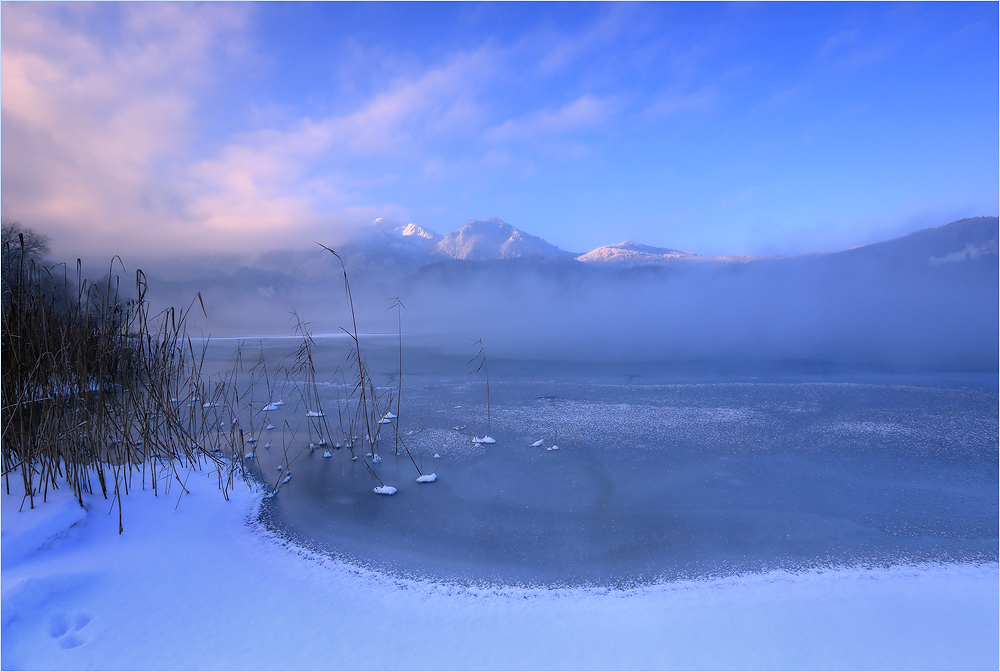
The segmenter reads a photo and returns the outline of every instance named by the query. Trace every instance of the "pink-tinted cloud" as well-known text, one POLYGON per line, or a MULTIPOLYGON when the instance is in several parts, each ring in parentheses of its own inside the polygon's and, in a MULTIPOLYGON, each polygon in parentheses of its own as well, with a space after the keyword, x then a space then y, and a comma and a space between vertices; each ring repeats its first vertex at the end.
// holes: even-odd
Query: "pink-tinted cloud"
POLYGON ((3 138, 2 148, 4 217, 19 218, 53 235, 55 251, 69 254, 111 249, 124 252, 139 247, 180 247, 182 235, 195 225, 185 217, 183 205, 188 196, 183 179, 178 179, 194 132, 190 117, 198 92, 210 83, 209 50, 237 35, 245 22, 244 10, 230 5, 182 6, 156 3, 98 6, 16 3, 3 5, 0 79, 3 138), (80 26, 99 12, 112 13, 121 27, 119 38, 89 36, 80 26))

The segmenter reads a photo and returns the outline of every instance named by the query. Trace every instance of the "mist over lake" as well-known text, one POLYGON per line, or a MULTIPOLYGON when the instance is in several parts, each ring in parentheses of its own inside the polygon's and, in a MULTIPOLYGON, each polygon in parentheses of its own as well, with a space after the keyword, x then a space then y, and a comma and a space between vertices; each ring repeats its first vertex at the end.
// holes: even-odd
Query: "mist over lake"
POLYGON ((412 253, 396 272, 371 267, 382 238, 344 247, 361 339, 369 374, 395 416, 368 454, 379 483, 354 458, 344 418, 350 416, 352 331, 351 314, 342 288, 343 274, 307 252, 285 258, 312 261, 307 282, 243 265, 225 290, 206 288, 207 311, 220 307, 223 338, 206 338, 210 367, 223 372, 238 353, 245 366, 261 360, 273 371, 293 361, 299 335, 272 336, 281 303, 313 332, 316 388, 327 418, 325 429, 305 416, 304 381, 295 376, 253 393, 255 399, 282 397, 286 405, 239 421, 257 435, 249 464, 258 481, 279 493, 261 509, 262 521, 312 548, 386 571, 455 581, 545 584, 623 584, 766 570, 926 561, 996 561, 996 465, 997 219, 984 217, 837 254, 745 259, 684 257, 671 250, 654 260, 588 263, 564 254, 441 260, 412 253), (484 376, 475 372, 473 340, 485 344, 491 373, 489 417, 484 376), (368 496, 381 481, 399 490, 392 499, 368 496), (407 308, 386 311, 391 291, 407 308), (439 481, 415 484, 415 476, 432 471, 439 481), (290 296, 298 290, 310 299, 304 304, 290 296), (496 444, 473 442, 488 432, 496 444))

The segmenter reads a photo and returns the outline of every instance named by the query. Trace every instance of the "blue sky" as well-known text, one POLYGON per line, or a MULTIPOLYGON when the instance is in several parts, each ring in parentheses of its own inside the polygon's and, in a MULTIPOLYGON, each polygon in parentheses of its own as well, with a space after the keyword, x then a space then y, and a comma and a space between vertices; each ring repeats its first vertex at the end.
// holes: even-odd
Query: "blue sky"
POLYGON ((1 28, 2 214, 52 234, 56 253, 158 254, 179 251, 248 251, 309 246, 316 239, 338 243, 378 216, 446 232, 474 218, 498 217, 566 249, 580 252, 627 239, 704 254, 804 252, 843 249, 969 216, 998 214, 999 150, 997 3, 551 4, 297 4, 97 4, 3 3, 1 28))

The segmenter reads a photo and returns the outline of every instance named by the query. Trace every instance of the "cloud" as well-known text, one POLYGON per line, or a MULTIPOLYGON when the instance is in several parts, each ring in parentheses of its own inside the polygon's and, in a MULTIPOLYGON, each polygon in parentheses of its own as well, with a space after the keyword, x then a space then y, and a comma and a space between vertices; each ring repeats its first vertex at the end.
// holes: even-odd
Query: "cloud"
POLYGON ((532 139, 541 136, 552 136, 563 135, 589 129, 600 125, 608 118, 614 107, 610 100, 603 100, 588 94, 582 96, 560 108, 555 110, 540 110, 516 119, 509 119, 498 125, 486 130, 484 138, 492 142, 520 141, 532 139))
MULTIPOLYGON (((4 216, 31 218, 25 223, 53 234, 55 247, 72 251, 105 247, 112 241, 127 249, 129 241, 148 240, 152 245, 172 243, 174 223, 184 224, 185 185, 176 178, 195 132, 190 118, 198 93, 212 81, 205 65, 212 50, 236 38, 247 19, 241 7, 228 5, 181 6, 161 3, 84 6, 24 3, 3 5, 0 84, 3 137, 2 154, 4 216), (97 20, 107 30, 101 35, 85 32, 84 25, 97 20)), ((227 48, 238 52, 239 46, 231 43, 227 48)))
POLYGON ((434 142, 478 133, 485 113, 475 98, 490 77, 498 57, 487 48, 455 54, 410 78, 398 78, 348 113, 316 119, 305 117, 284 126, 221 137, 219 148, 209 150, 195 117, 200 102, 218 82, 218 72, 227 55, 245 56, 249 15, 244 5, 143 3, 105 6, 3 5, 2 40, 3 214, 52 234, 56 253, 203 250, 249 250, 298 237, 307 239, 310 231, 355 227, 361 217, 399 211, 390 204, 366 205, 357 185, 372 181, 351 161, 440 162, 428 148, 434 142))
POLYGON ((709 86, 687 93, 672 93, 659 95, 645 110, 646 115, 654 117, 668 116, 685 112, 709 110, 716 105, 720 97, 718 88, 714 86, 709 86))

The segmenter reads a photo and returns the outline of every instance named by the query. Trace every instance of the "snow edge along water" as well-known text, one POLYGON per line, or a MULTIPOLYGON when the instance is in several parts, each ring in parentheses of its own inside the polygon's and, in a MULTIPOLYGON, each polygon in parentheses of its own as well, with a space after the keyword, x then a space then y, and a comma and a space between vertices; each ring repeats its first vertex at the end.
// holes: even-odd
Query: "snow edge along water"
POLYGON ((216 489, 215 472, 194 472, 187 485, 191 495, 153 497, 149 491, 135 491, 125 499, 126 532, 117 536, 117 516, 103 516, 107 503, 99 496, 86 496, 87 511, 81 510, 66 488, 50 492, 51 501, 19 514, 16 486, 3 499, 3 668, 189 668, 356 669, 635 668, 996 668, 998 660, 998 564, 932 564, 773 572, 635 586, 630 588, 479 586, 393 576, 311 551, 258 522, 262 491, 239 486, 227 502, 216 489), (357 634, 380 632, 377 643, 357 634))

